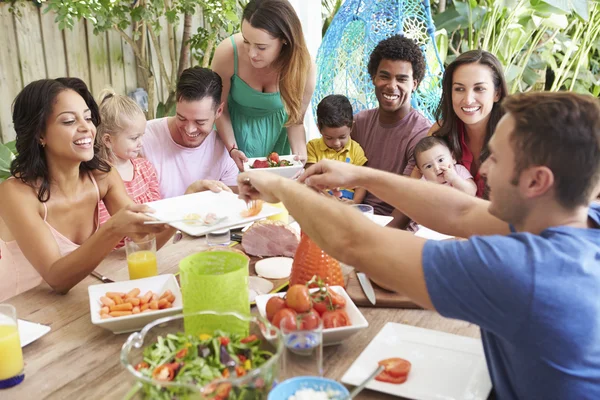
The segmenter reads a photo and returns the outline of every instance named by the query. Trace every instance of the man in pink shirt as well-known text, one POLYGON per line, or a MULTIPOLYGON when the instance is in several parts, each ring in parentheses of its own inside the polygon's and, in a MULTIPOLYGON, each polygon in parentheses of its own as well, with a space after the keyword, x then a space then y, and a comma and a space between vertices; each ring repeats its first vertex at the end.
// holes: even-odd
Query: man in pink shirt
POLYGON ((176 94, 176 116, 148 121, 143 141, 143 155, 155 166, 158 175, 161 195, 165 198, 183 195, 192 183, 199 180, 213 180, 220 181, 231 187, 235 187, 238 170, 217 133, 213 130, 215 120, 221 115, 223 108, 221 101, 222 83, 220 76, 208 68, 195 67, 184 70, 177 85, 176 94))
MULTIPOLYGON (((365 151, 369 167, 397 174, 410 175, 414 166, 414 148, 421 138, 425 137, 432 123, 411 106, 411 96, 423 78, 425 70, 425 61, 422 51, 413 40, 399 35, 395 35, 380 42, 371 53, 368 71, 375 87, 375 93, 379 104, 378 108, 359 112, 354 119, 355 123, 351 136, 365 151)), ((395 219, 389 226, 404 227, 408 224, 409 220, 387 203, 368 192, 363 202, 374 207, 375 213, 381 215, 394 215, 395 219)))

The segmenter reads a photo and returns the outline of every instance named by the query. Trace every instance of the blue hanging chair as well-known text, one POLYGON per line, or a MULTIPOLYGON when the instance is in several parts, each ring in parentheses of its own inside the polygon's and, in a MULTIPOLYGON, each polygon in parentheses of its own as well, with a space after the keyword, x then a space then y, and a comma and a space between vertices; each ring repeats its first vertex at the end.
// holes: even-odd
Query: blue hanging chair
POLYGON ((336 14, 324 37, 317 56, 317 81, 313 99, 313 113, 316 121, 316 108, 321 99, 330 94, 343 94, 350 99, 355 113, 364 110, 378 107, 373 84, 367 70, 370 55, 375 46, 382 40, 396 34, 401 34, 413 39, 419 44, 425 56, 426 62, 426 72, 423 80, 412 97, 412 106, 432 121, 441 96, 441 83, 443 68, 434 39, 435 28, 432 19, 428 0, 346 0, 336 14))

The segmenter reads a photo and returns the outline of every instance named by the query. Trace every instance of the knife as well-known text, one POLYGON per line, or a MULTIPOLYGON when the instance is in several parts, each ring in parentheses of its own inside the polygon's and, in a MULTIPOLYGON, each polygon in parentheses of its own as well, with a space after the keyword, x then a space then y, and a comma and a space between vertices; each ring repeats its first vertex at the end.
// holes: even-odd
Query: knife
POLYGON ((358 272, 357 271, 357 276, 360 284, 366 296, 373 306, 374 305, 376 304, 376 297, 374 291, 374 289, 369 279, 364 273, 358 272))
POLYGON ((89 274, 96 278, 100 280, 104 283, 113 283, 114 281, 110 279, 95 271, 93 271, 89 274))

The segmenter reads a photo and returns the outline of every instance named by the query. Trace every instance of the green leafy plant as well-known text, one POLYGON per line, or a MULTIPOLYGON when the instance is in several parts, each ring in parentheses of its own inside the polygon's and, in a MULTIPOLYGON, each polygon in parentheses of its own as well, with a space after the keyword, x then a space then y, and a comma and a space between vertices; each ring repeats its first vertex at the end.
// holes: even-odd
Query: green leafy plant
POLYGON ((0 143, 0 182, 10 177, 10 166, 15 157, 16 152, 15 141, 4 144, 0 143))
POLYGON ((447 61, 451 61, 462 52, 479 48, 490 51, 497 56, 505 68, 505 72, 511 92, 544 89, 558 90, 565 89, 594 92, 599 91, 598 59, 593 59, 593 55, 598 56, 598 36, 600 32, 600 6, 597 1, 569 0, 469 0, 467 1, 455 1, 443 12, 433 18, 439 33, 444 29, 446 33, 448 48, 447 61), (553 72, 547 75, 554 77, 546 83, 547 70, 553 72))
MULTIPOLYGON (((149 104, 154 104, 156 79, 161 79, 168 92, 168 98, 160 108, 166 112, 172 109, 175 102, 175 91, 177 79, 185 68, 190 67, 190 54, 204 66, 209 66, 218 39, 232 32, 239 22, 237 0, 88 0, 84 1, 74 0, 48 0, 45 12, 52 10, 57 14, 56 21, 60 29, 72 29, 76 21, 84 19, 93 26, 93 33, 97 34, 111 30, 118 32, 125 42, 132 48, 142 76, 141 83, 148 92, 149 104), (168 38, 168 51, 171 68, 169 72, 161 49, 161 42, 157 39, 164 29, 168 38), (205 19, 205 26, 195 33, 192 32, 192 15, 201 11, 205 19), (151 51, 155 53, 158 60, 158 71, 154 70, 151 51), (177 37, 177 26, 183 22, 183 33, 181 38, 177 37), (166 27, 160 22, 167 20, 166 27)), ((154 110, 150 109, 147 118, 155 118, 154 110)))

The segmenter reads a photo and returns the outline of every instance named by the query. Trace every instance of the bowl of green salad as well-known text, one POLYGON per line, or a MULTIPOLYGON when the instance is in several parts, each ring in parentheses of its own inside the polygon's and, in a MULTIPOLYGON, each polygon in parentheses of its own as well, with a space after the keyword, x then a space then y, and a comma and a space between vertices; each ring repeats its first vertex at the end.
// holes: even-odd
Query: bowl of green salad
POLYGON ((125 399, 137 400, 145 399, 170 400, 175 399, 194 400, 198 399, 231 400, 266 400, 279 375, 280 358, 283 351, 283 342, 280 332, 264 318, 259 316, 243 316, 239 314, 204 311, 191 314, 181 314, 156 320, 146 326, 139 332, 132 333, 121 349, 121 362, 134 380, 134 384, 125 399))

